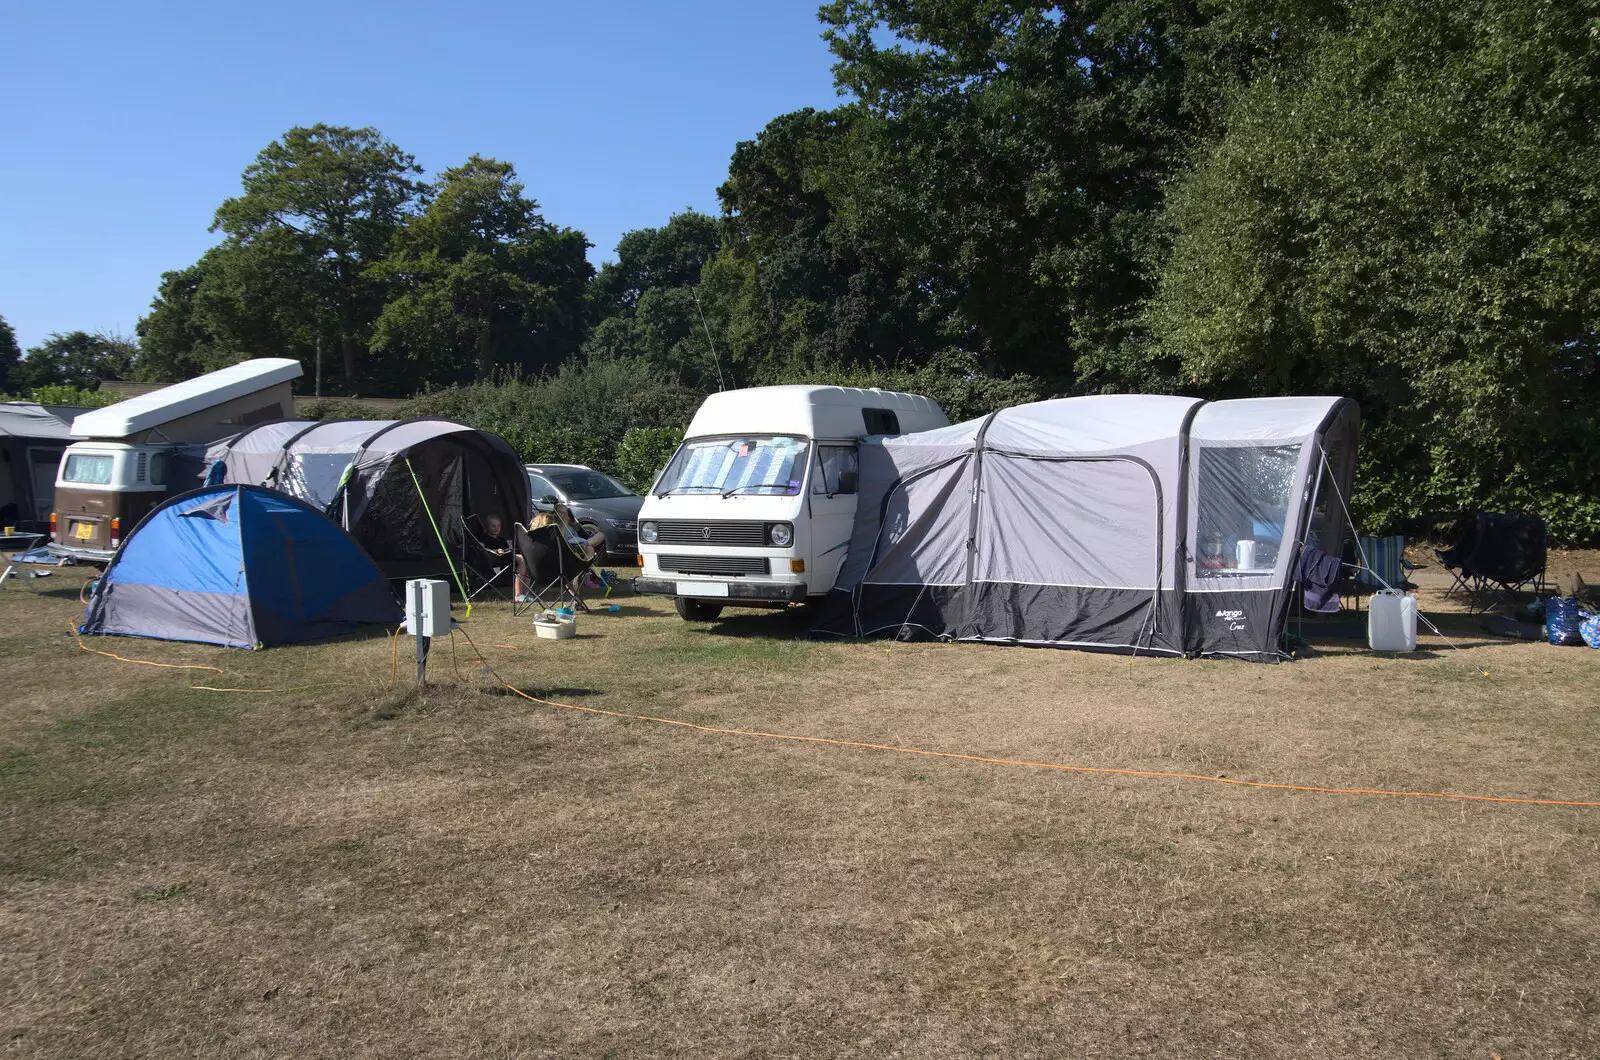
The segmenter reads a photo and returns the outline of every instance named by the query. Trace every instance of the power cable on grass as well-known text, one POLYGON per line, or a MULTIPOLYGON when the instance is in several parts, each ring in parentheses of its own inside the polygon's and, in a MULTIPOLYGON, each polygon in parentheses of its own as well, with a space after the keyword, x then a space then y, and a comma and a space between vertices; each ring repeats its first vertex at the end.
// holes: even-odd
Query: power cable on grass
POLYGON ((1195 781, 1251 788, 1342 795, 1365 795, 1531 805, 1558 806, 1600 809, 1600 801, 1561 800, 1438 792, 1418 792, 1383 789, 1347 788, 1267 782, 1177 772, 1100 767, 1041 762, 920 749, 835 738, 778 733, 711 726, 680 720, 563 703, 534 696, 517 688, 500 677, 463 628, 462 634, 492 677, 511 692, 527 700, 552 707, 627 720, 647 722, 716 734, 828 745, 999 765, 1085 774, 1108 775, 1195 781))

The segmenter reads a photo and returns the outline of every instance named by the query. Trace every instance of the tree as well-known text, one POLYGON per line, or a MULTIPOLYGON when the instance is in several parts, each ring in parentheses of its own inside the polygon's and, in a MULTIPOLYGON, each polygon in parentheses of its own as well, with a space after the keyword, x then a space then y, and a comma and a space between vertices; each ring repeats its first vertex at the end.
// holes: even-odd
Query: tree
POLYGON ((808 109, 774 118, 755 139, 736 145, 727 180, 719 189, 728 236, 725 250, 708 274, 713 302, 724 308, 730 362, 751 367, 758 378, 839 364, 885 365, 924 362, 942 345, 936 326, 924 315, 924 289, 885 250, 882 241, 849 223, 842 203, 852 179, 855 130, 865 117, 858 107, 826 112, 808 109))
POLYGON ((1189 0, 1101 0, 1043 5, 1003 0, 838 0, 822 7, 839 86, 861 100, 842 169, 832 183, 841 213, 860 244, 881 247, 904 283, 919 292, 925 318, 938 324, 944 342, 979 354, 990 373, 1029 371, 1069 386, 1076 381, 1078 359, 1126 343, 1163 248, 1153 238, 1165 178, 1181 164, 1191 116, 1185 105, 1184 41, 1200 19, 1189 0))
POLYGON ((1155 339, 1151 352, 1195 388, 1212 395, 1325 392, 1355 395, 1364 412, 1362 508, 1379 527, 1441 508, 1490 507, 1542 511, 1558 540, 1600 538, 1600 283, 1600 250, 1591 235, 1600 225, 1600 137, 1591 117, 1600 107, 1600 76, 1590 31, 1597 5, 1580 5, 1587 14, 1533 0, 1376 0, 1351 7, 1350 22, 1313 40, 1295 76, 1257 80, 1230 100, 1221 134, 1172 190, 1168 219, 1175 243, 1146 319, 1155 339))
POLYGON ((133 341, 119 336, 74 331, 66 334, 54 333, 43 343, 30 349, 12 374, 12 385, 29 388, 57 385, 93 390, 101 380, 130 378, 139 350, 133 341))
POLYGON ((707 336, 700 286, 703 271, 718 251, 721 239, 720 224, 710 216, 691 210, 673 215, 663 227, 632 230, 619 239, 616 262, 607 262, 590 284, 588 299, 596 324, 584 346, 589 358, 600 361, 641 359, 663 375, 690 386, 719 386, 718 366, 707 336))
POLYGON ((0 393, 8 392, 12 385, 12 377, 21 359, 21 353, 12 327, 4 318, 0 316, 0 393))
POLYGON ((597 320, 636 308, 643 293, 649 289, 684 287, 698 284, 705 264, 717 253, 721 243, 720 225, 715 218, 692 209, 671 216, 663 227, 633 230, 623 235, 616 248, 617 261, 605 263, 590 285, 590 298, 597 320))
POLYGON ((219 272, 246 289, 236 304, 274 304, 281 293, 294 292, 287 304, 295 319, 272 322, 289 339, 304 343, 329 333, 339 348, 345 387, 353 394, 360 390, 361 366, 370 329, 384 302, 384 289, 373 266, 385 258, 403 220, 413 211, 425 189, 411 177, 422 172, 413 159, 373 129, 320 125, 292 128, 262 151, 242 175, 243 195, 226 200, 217 210, 212 228, 228 235, 218 254, 219 272))
POLYGON ((594 273, 585 256, 589 244, 581 232, 549 224, 538 212, 538 204, 525 196, 512 164, 472 155, 463 166, 444 170, 434 185, 428 207, 397 234, 394 255, 374 271, 395 284, 395 293, 377 319, 373 342, 378 348, 407 350, 412 357, 456 365, 455 372, 435 372, 431 381, 488 380, 499 366, 534 372, 562 363, 576 353, 585 327, 584 287, 594 273))

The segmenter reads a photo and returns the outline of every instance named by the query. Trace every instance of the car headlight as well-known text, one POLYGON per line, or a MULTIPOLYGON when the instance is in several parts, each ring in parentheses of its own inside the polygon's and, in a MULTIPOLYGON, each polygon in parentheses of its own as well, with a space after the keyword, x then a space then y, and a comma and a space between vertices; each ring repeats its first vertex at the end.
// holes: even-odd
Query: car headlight
POLYGON ((635 530, 637 523, 633 520, 607 519, 608 524, 616 529, 625 530, 635 530))
POLYGON ((769 526, 769 539, 773 546, 786 547, 792 543, 793 537, 792 526, 787 523, 776 523, 769 526))
POLYGON ((652 544, 657 541, 658 534, 656 522, 646 521, 639 525, 639 537, 642 542, 652 544))

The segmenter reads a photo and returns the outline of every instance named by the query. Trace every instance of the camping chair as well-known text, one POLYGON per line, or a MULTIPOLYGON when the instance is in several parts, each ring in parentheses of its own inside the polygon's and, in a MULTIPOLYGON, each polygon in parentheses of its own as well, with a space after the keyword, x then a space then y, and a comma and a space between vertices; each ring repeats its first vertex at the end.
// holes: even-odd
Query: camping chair
POLYGON ((470 604, 489 591, 504 598, 504 594, 496 587, 500 580, 514 565, 513 553, 493 548, 480 539, 469 524, 467 518, 461 518, 463 532, 462 565, 468 580, 468 593, 466 602, 470 604), (480 582, 475 589, 470 586, 475 577, 480 582))
POLYGON ((1544 582, 1548 548, 1545 522, 1538 517, 1495 513, 1478 513, 1454 546, 1435 552, 1442 565, 1452 574, 1453 582, 1446 597, 1460 590, 1485 602, 1482 611, 1503 601, 1510 593, 1521 590, 1540 591, 1544 582))
POLYGON ((577 554, 567 543, 561 525, 552 521, 531 528, 514 523, 515 545, 525 564, 524 578, 531 600, 523 604, 514 604, 514 615, 520 615, 533 606, 546 607, 554 606, 547 597, 553 597, 556 604, 569 600, 580 610, 588 611, 579 591, 580 580, 593 568, 593 558, 586 559, 577 554))

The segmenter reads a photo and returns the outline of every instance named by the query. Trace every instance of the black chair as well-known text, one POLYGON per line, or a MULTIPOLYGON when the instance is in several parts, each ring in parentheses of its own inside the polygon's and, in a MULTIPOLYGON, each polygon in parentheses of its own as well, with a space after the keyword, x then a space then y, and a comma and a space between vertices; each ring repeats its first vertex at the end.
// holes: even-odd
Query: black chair
MULTIPOLYGON (((561 527, 553 522, 530 530, 519 523, 514 526, 514 543, 524 562, 526 583, 534 599, 526 605, 551 606, 546 597, 554 594, 557 603, 570 599, 579 610, 589 611, 578 592, 578 580, 592 569, 594 560, 581 557, 566 543, 561 527)), ((527 609, 514 607, 514 613, 520 615, 527 609)))
POLYGON ((1462 591, 1484 603, 1483 610, 1503 601, 1512 592, 1525 590, 1537 593, 1542 589, 1547 565, 1547 534, 1545 522, 1539 517, 1496 513, 1477 513, 1453 546, 1436 552, 1439 562, 1452 574, 1453 582, 1446 596, 1462 591))
POLYGON ((461 559, 468 587, 467 603, 471 604, 487 592, 505 598, 498 588, 513 565, 513 558, 510 552, 485 542, 478 532, 482 521, 474 515, 461 520, 463 534, 461 559))

